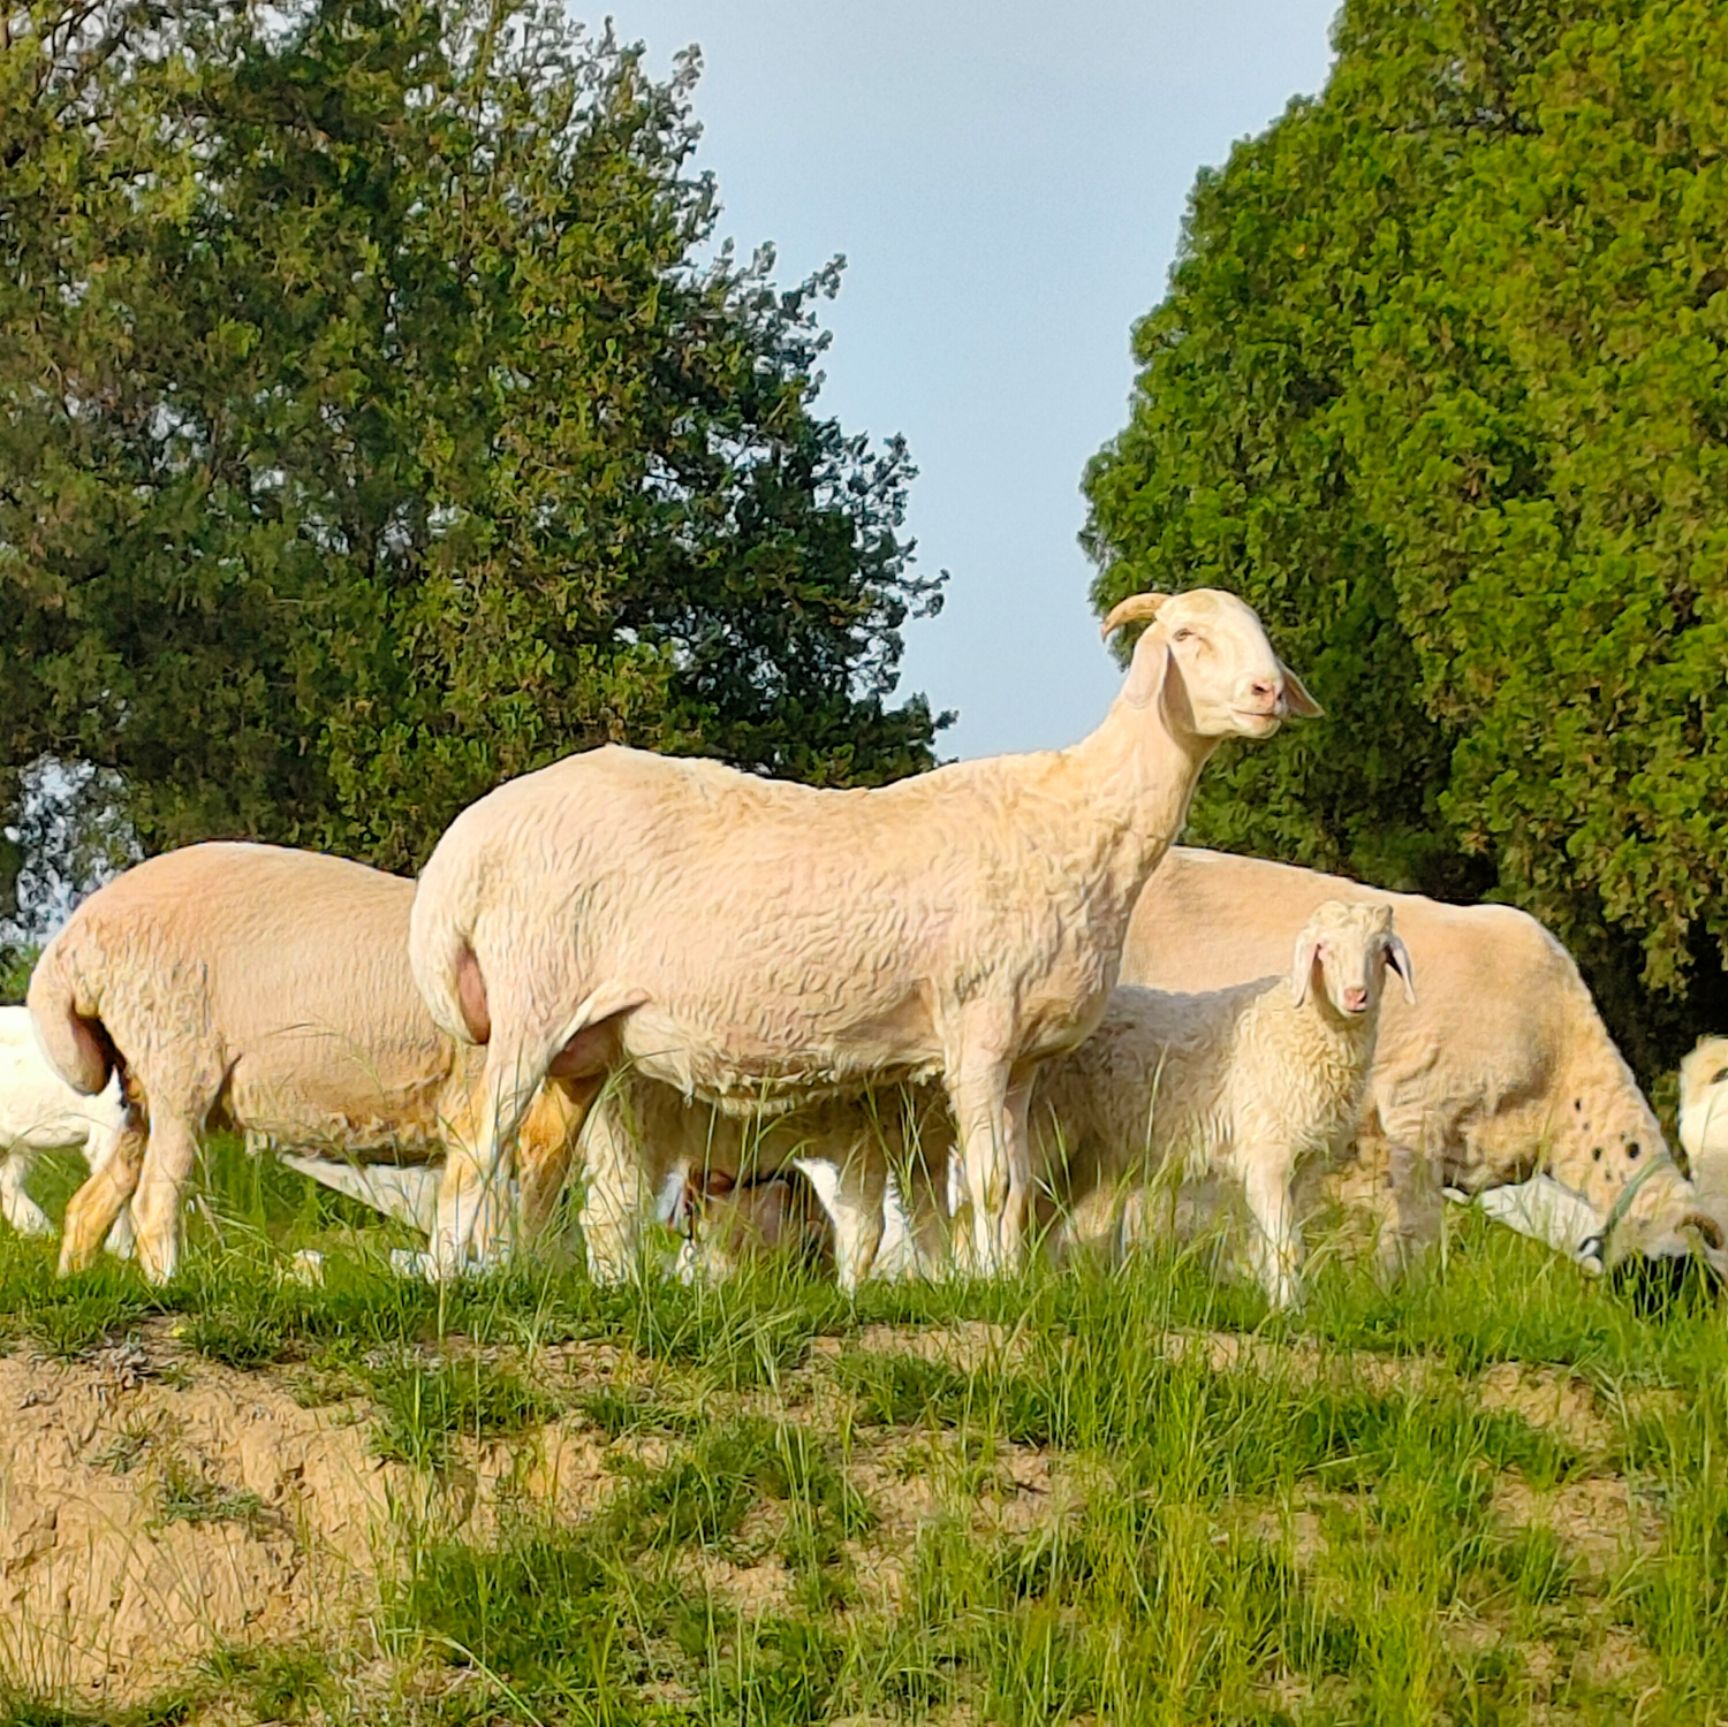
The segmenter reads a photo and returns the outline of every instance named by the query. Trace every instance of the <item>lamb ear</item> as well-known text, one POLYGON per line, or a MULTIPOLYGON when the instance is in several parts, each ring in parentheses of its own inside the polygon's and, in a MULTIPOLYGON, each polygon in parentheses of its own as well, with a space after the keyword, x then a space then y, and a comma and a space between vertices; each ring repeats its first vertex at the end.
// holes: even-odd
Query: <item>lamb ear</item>
POLYGON ((1297 936, 1294 949, 1290 979, 1293 1004, 1299 1007, 1305 1002, 1310 987, 1313 969, 1319 955, 1320 939, 1306 927, 1297 936))
POLYGON ((1387 936, 1385 953, 1386 963, 1401 979, 1406 1001, 1413 1006, 1417 1001, 1413 973, 1413 965, 1406 945, 1400 936, 1394 933, 1387 936))
POLYGON ((1291 718, 1313 718, 1324 717, 1324 710, 1299 677, 1283 662, 1279 661, 1280 672, 1284 681, 1286 704, 1291 718))

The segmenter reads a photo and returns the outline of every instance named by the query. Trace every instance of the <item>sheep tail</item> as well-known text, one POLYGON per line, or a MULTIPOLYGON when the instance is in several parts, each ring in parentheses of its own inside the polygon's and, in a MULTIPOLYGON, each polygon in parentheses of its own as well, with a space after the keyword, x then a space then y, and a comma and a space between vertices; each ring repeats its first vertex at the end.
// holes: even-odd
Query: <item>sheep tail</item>
POLYGON ((93 1096, 102 1093, 118 1063, 114 1046, 99 1016, 98 1006, 75 978, 67 934, 64 930, 47 948, 33 970, 27 993, 27 1003, 39 1043, 58 1076, 79 1093, 93 1096))
POLYGON ((414 980, 434 1021, 445 1033, 463 1044, 486 1044, 490 1037, 490 1017, 485 984, 466 922, 458 908, 460 898, 441 872, 434 874, 438 860, 435 856, 422 876, 412 905, 409 934, 409 961, 414 980))

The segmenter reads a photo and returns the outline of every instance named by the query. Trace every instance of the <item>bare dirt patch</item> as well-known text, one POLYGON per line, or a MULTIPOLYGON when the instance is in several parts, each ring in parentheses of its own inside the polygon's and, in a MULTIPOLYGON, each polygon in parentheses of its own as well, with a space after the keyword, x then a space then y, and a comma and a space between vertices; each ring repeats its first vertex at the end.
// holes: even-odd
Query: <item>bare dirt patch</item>
MULTIPOLYGON (((502 1509, 534 1501, 572 1519, 589 1514, 617 1487, 605 1440, 575 1417, 564 1417, 516 1440, 455 1444, 449 1464, 434 1475, 378 1457, 368 1407, 352 1398, 308 1408, 295 1398, 302 1377, 294 1370, 233 1371, 183 1354, 164 1325, 151 1325, 135 1340, 73 1363, 0 1356, 0 1683, 116 1707, 151 1695, 219 1644, 281 1644, 350 1631, 374 1610, 404 1530, 483 1541, 496 1532, 502 1509)), ((609 1380, 612 1361, 560 1362, 572 1380, 609 1380)))

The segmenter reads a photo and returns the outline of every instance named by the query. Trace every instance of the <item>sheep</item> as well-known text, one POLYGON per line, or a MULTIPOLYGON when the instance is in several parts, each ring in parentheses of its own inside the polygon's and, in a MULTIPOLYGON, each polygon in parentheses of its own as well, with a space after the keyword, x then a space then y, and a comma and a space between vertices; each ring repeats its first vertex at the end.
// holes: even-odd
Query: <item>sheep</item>
MULTIPOLYGON (((1526 1181, 1485 1190, 1474 1197, 1474 1204, 1489 1218, 1576 1259, 1585 1269, 1599 1275, 1603 1268, 1597 1215, 1587 1201, 1548 1177, 1538 1175, 1526 1181)), ((1449 1188, 1447 1197, 1469 1203, 1473 1197, 1449 1188)))
POLYGON ((1575 1247, 1580 1259, 1639 1250, 1656 1257, 1690 1252, 1689 1231, 1701 1239, 1713 1264, 1721 1264, 1724 1208, 1695 1188, 1671 1157, 1656 1119, 1605 1028, 1569 954, 1539 922, 1509 906, 1450 905, 1288 865, 1175 846, 1149 882, 1133 914, 1123 959, 1123 979, 1170 990, 1220 985, 1259 976, 1275 963, 1289 927, 1325 899, 1387 902, 1423 978, 1421 1004, 1390 1003, 1383 1017, 1357 1141, 1377 1207, 1388 1213, 1380 1247, 1387 1265, 1438 1236, 1443 1187, 1474 1194, 1543 1174, 1584 1203, 1596 1225, 1575 1247))
MULTIPOLYGON (((984 1273, 1018 1261, 1030 1195, 1026 1113, 1036 1064, 1078 1042, 1094 1027, 1114 984, 1129 913, 1141 887, 1182 825, 1199 772, 1224 736, 1270 737, 1286 717, 1320 712, 1299 679, 1279 662, 1252 610, 1218 590, 1176 596, 1138 594, 1110 612, 1103 633, 1146 619, 1123 691, 1094 733, 1066 751, 956 763, 882 788, 838 790, 767 780, 712 761, 672 759, 607 745, 505 783, 456 816, 421 873, 410 925, 409 960, 434 1019, 451 1036, 488 1047, 475 1159, 488 1182, 502 1172, 525 1104, 548 1073, 586 1081, 590 1092, 619 1063, 732 1110, 775 1108, 885 1080, 942 1078, 959 1124, 974 1269, 984 1273)), ((480 1219, 442 1211, 431 1251, 442 1271, 461 1266, 480 1219)))
MULTIPOLYGON (((192 1175, 199 1135, 215 1124, 333 1158, 446 1159, 440 1200, 451 1207, 486 1203, 463 1151, 483 1058, 444 1036, 425 1011, 407 968, 406 940, 413 884, 355 863, 271 846, 214 841, 139 863, 87 898, 48 945, 31 978, 27 1002, 44 1051, 61 1078, 83 1095, 95 1095, 119 1072, 125 1111, 113 1153, 69 1202, 62 1241, 61 1271, 80 1269, 130 1198, 141 1269, 155 1283, 169 1280, 178 1261, 180 1202, 192 1175)), ((571 1099, 554 1086, 535 1099, 523 1139, 524 1227, 542 1222, 556 1191, 539 1177, 548 1167, 563 1175, 566 1144, 578 1122, 571 1099)))
MULTIPOLYGON (((641 1222, 655 1212, 691 1223, 689 1233, 745 1241, 791 1228, 771 1213, 784 1197, 765 1190, 778 1179, 805 1183, 820 1183, 820 1202, 834 1221, 831 1260, 842 1288, 851 1291, 870 1273, 881 1244, 890 1180, 926 1185, 933 1167, 945 1178, 953 1132, 938 1089, 925 1085, 889 1085, 746 1118, 691 1099, 634 1069, 616 1070, 587 1111, 580 1150, 587 1184, 580 1222, 590 1271, 599 1281, 619 1281, 638 1265, 641 1222), (742 1208, 762 1215, 741 1220, 727 1215, 742 1208), (934 1147, 928 1168, 919 1151, 934 1147), (715 1195, 727 1195, 728 1205, 715 1208, 715 1195)), ((930 1267, 946 1257, 946 1203, 920 1196, 913 1206, 923 1228, 916 1246, 930 1267)), ((735 1261, 742 1249, 724 1245, 695 1257, 711 1271, 735 1261)))
MULTIPOLYGON (((26 1192, 25 1184, 37 1154, 44 1151, 77 1151, 92 1169, 103 1167, 119 1139, 123 1112, 117 1084, 110 1083, 98 1096, 87 1097, 69 1087, 51 1067, 33 1031, 28 1010, 22 1006, 0 1006, 0 1212, 21 1236, 51 1235, 52 1223, 26 1192)), ((132 1252, 130 1218, 123 1213, 115 1220, 107 1246, 123 1258, 132 1252)))
POLYGON ((1275 1308, 1294 1302, 1300 1242, 1293 1187, 1304 1167, 1341 1154, 1354 1130, 1374 1053, 1385 971, 1397 974, 1407 1004, 1416 1000, 1412 961, 1385 904, 1327 901, 1314 908, 1297 932, 1288 973, 1191 995, 1119 985, 1091 1039, 1041 1068, 1032 1106, 1037 1169, 1055 1204, 1069 1215, 1061 1237, 1068 1246, 1113 1242, 1129 1192, 1166 1167, 1188 1180, 1227 1176, 1239 1187, 1254 1228, 1249 1245, 1254 1273, 1275 1308))
POLYGON ((757 1180, 738 1184, 715 1170, 705 1177, 693 1169, 678 1186, 666 1221, 684 1237, 674 1268, 683 1281, 714 1280, 735 1274, 746 1261, 778 1260, 783 1264, 821 1271, 833 1270, 834 1250, 830 1215, 812 1177, 794 1163, 757 1180))
MULTIPOLYGON (((1048 1232, 1069 1248, 1115 1238, 1131 1191, 1168 1162, 1192 1178, 1225 1171, 1241 1185, 1260 1233, 1255 1271, 1275 1304, 1294 1299, 1297 1246, 1291 1187, 1300 1164, 1340 1150, 1354 1128, 1371 1061, 1384 967, 1396 972, 1413 1000, 1413 968, 1385 906, 1332 903, 1319 907, 1297 933, 1289 974, 1205 994, 1181 995, 1119 985, 1090 1039, 1041 1065, 1034 1083, 1029 1125, 1048 1232)), ((947 1198, 929 1171, 946 1171, 954 1126, 934 1086, 902 1087, 822 1103, 764 1122, 740 1123, 688 1104, 671 1088, 633 1075, 590 1113, 587 1133, 617 1121, 637 1144, 638 1176, 677 1194, 671 1213, 693 1218, 686 1263, 712 1272, 730 1268, 755 1238, 735 1220, 724 1222, 718 1246, 708 1240, 709 1195, 761 1190, 796 1167, 818 1181, 835 1223, 835 1254, 845 1283, 848 1219, 865 1205, 883 1206, 890 1163, 906 1184, 914 1269, 931 1269, 947 1198)), ((607 1154, 585 1144, 590 1175, 604 1186, 607 1154)), ((626 1190, 620 1216, 639 1216, 643 1202, 626 1190)), ((781 1229, 790 1198, 772 1208, 770 1229, 781 1229)))
POLYGON ((1679 1073, 1679 1135, 1695 1184, 1703 1191, 1714 1196, 1728 1196, 1728 1037, 1704 1036, 1681 1062, 1679 1073))

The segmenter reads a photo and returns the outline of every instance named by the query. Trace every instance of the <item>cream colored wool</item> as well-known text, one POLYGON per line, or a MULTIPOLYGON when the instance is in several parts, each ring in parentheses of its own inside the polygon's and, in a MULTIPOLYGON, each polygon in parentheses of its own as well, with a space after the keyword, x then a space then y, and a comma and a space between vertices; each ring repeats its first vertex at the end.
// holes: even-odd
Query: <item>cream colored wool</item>
POLYGON ((1702 1190, 1728 1204, 1728 1036, 1704 1036, 1682 1061, 1679 1072, 1679 1135, 1695 1183, 1702 1190))
MULTIPOLYGON (((414 987, 405 952, 412 883, 342 859, 260 845, 210 842, 167 854, 128 870, 85 900, 45 951, 29 984, 29 1008, 45 1052, 60 1077, 85 1096, 101 1092, 119 1068, 126 1114, 113 1154, 73 1198, 65 1222, 61 1269, 81 1268, 130 1199, 141 1267, 156 1282, 172 1277, 178 1258, 180 1203, 192 1178, 199 1138, 217 1125, 333 1159, 446 1160, 440 1197, 455 1210, 501 1209, 463 1153, 483 1058, 439 1032, 414 987)), ((537 1099, 522 1142, 524 1179, 536 1192, 523 1204, 532 1224, 551 1202, 535 1183, 544 1166, 561 1178, 577 1114, 564 1095, 550 1090, 537 1099)), ((501 1239, 507 1220, 496 1218, 487 1237, 501 1239)))
POLYGON ((1355 1127, 1375 1047, 1386 968, 1398 971, 1406 1005, 1416 1001, 1410 962, 1386 905, 1324 902, 1300 926, 1287 973, 1204 993, 1180 994, 1121 985, 1091 1039, 1042 1070, 1032 1108, 1038 1167, 1074 1244, 1113 1244, 1123 1202, 1166 1169, 1191 1180, 1224 1175, 1240 1188, 1251 1224, 1249 1251, 1253 1272, 1275 1306, 1294 1301, 1301 1243, 1293 1190, 1304 1168, 1339 1157, 1355 1127))
MULTIPOLYGON (((884 788, 836 791, 767 780, 718 764, 602 747, 505 784, 456 817, 422 872, 409 937, 414 976, 442 1028, 488 1048, 485 1105, 474 1154, 487 1177, 506 1159, 522 1109, 548 1071, 597 1081, 622 1063, 676 1090, 741 1111, 788 1106, 886 1081, 942 1078, 958 1125, 972 1225, 968 1263, 987 1272, 1019 1258, 1031 1191, 1026 1112, 1037 1064, 1079 1042, 1096 1024, 1115 981, 1128 916, 1141 888, 1182 825, 1198 775, 1223 736, 1269 737, 1287 715, 1318 712, 1298 679, 1280 664, 1252 611, 1230 595, 1202 589, 1171 598, 1142 594, 1115 609, 1105 629, 1147 618, 1124 689, 1098 730, 1069 750, 953 764, 884 788)), ((463 1262, 475 1220, 441 1216, 432 1254, 446 1269, 463 1262)))
POLYGON ((1695 1234, 1715 1256, 1728 1223, 1724 1203, 1698 1191, 1668 1156, 1659 1124, 1603 1024, 1569 954, 1536 920, 1503 905, 1454 906, 1277 863, 1176 846, 1150 880, 1133 916, 1123 958, 1122 978, 1166 990, 1224 985, 1263 974, 1277 962, 1289 928, 1325 899, 1390 904, 1422 982, 1419 1003, 1387 1003, 1358 1131, 1354 1184, 1382 1216, 1381 1246, 1389 1264, 1438 1237, 1444 1186, 1475 1193, 1544 1173, 1587 1204, 1601 1230, 1632 1183, 1637 1183, 1611 1248, 1666 1256, 1691 1251, 1695 1234))

